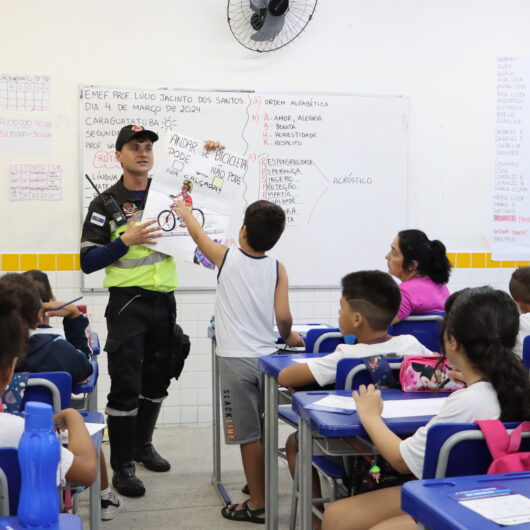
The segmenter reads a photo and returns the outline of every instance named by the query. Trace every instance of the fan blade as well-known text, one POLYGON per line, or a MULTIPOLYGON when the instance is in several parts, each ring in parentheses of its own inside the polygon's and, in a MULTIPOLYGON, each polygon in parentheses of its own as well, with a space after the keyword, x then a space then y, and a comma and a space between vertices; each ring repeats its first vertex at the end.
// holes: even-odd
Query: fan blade
POLYGON ((285 20, 285 16, 274 16, 269 13, 266 13, 265 20, 260 30, 250 36, 250 39, 257 42, 270 41, 277 37, 281 31, 284 25, 285 20))
POLYGON ((249 2, 251 9, 257 12, 262 9, 265 9, 267 6, 267 0, 249 0, 249 2))

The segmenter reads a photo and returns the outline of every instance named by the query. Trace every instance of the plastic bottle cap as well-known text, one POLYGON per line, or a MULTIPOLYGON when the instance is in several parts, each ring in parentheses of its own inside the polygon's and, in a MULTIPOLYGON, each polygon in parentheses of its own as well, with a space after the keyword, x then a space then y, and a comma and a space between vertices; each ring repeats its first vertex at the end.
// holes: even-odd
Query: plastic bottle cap
POLYGON ((35 402, 27 402, 25 409, 25 430, 49 430, 54 424, 52 407, 48 404, 35 402))

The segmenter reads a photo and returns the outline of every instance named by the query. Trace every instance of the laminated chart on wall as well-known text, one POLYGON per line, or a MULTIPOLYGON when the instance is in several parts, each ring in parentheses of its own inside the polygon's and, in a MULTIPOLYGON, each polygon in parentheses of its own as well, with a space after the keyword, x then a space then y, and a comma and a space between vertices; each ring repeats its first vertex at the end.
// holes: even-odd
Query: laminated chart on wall
POLYGON ((0 110, 35 111, 49 111, 51 106, 51 84, 50 77, 45 74, 24 74, 0 73, 0 110))
POLYGON ((529 192, 530 182, 530 58, 499 57, 497 61, 497 105, 495 137, 496 150, 493 201, 493 223, 492 246, 493 259, 504 260, 529 259, 530 255, 530 196, 529 192))
MULTIPOLYGON (((101 86, 82 86, 80 92, 80 135, 81 175, 88 174, 102 192, 121 176, 121 169, 115 158, 114 144, 120 128, 128 124, 140 125, 159 134, 161 140, 154 145, 155 165, 151 173, 156 177, 166 135, 172 131, 189 138, 220 141, 228 151, 246 158, 248 166, 241 180, 239 193, 233 208, 226 236, 228 243, 236 242, 246 206, 259 199, 267 199, 280 205, 285 211, 287 222, 285 233, 271 253, 286 265, 291 287, 339 286, 342 275, 364 268, 385 268, 384 256, 396 232, 407 225, 407 152, 408 100, 402 97, 319 93, 284 93, 101 86)), ((216 275, 205 268, 179 261, 177 266, 181 287, 215 288, 216 275)), ((95 193, 88 182, 83 181, 83 217, 95 193)), ((101 288, 103 275, 84 276, 84 288, 101 288)), ((175 188, 183 184, 175 175, 175 188)))
POLYGON ((11 164, 9 167, 9 175, 10 197, 10 201, 33 200, 53 201, 62 199, 62 166, 49 164, 11 164))

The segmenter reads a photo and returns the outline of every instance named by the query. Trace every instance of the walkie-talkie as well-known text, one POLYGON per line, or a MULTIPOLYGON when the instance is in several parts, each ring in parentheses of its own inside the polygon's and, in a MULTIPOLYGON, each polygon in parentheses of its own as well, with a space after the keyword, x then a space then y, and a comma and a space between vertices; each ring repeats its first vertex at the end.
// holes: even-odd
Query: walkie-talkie
POLYGON ((117 202, 112 195, 107 193, 101 194, 93 182, 87 174, 85 176, 103 202, 104 207, 108 216, 110 216, 117 226, 121 226, 127 224, 127 220, 122 210, 117 202))

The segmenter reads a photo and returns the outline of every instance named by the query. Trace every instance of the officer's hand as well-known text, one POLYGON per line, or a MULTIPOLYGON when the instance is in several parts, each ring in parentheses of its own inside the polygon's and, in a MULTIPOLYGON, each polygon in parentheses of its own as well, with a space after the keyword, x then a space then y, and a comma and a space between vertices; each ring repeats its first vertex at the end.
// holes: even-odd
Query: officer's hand
POLYGON ((204 146, 207 151, 218 150, 223 149, 226 147, 219 142, 217 141, 207 140, 205 141, 204 142, 204 146))
POLYGON ((160 237, 162 234, 158 225, 152 227, 157 221, 154 219, 140 224, 136 224, 137 220, 135 213, 133 213, 128 223, 126 231, 120 236, 123 243, 128 246, 135 245, 156 244, 156 238, 160 237))

